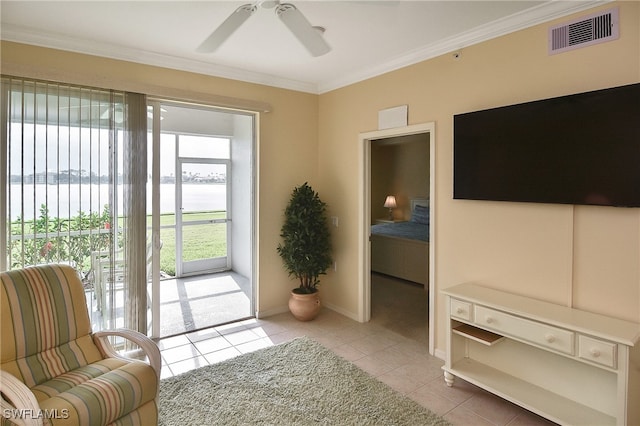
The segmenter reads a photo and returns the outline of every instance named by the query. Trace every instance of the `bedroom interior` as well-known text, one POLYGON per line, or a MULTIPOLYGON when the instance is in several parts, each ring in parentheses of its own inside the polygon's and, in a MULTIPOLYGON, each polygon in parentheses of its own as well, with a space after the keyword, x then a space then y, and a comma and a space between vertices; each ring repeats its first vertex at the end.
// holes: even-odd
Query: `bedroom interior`
POLYGON ((371 208, 371 272, 382 273, 422 285, 428 291, 428 247, 429 219, 428 215, 430 179, 430 155, 429 138, 425 133, 379 139, 371 142, 371 208), (389 194, 393 194, 396 205, 392 210, 385 207, 389 194), (416 221, 415 208, 427 207, 426 212, 416 221))
MULTIPOLYGON (((413 134, 415 135, 395 136, 371 141, 371 197, 371 226, 371 273, 398 279, 406 285, 395 287, 401 289, 411 286, 420 286, 428 294, 428 268, 429 264, 428 243, 429 228, 428 219, 428 197, 430 185, 430 155, 429 138, 427 134, 413 134), (422 218, 421 223, 417 223, 414 214, 416 206, 427 206, 426 213, 422 218), (388 198, 393 196, 393 208, 388 207, 388 198)), ((423 307, 425 314, 429 305, 427 299, 423 307)), ((399 310, 404 308, 396 303, 395 308, 399 310)), ((372 320, 377 312, 372 310, 372 320)), ((428 331, 428 321, 423 327, 428 331)))

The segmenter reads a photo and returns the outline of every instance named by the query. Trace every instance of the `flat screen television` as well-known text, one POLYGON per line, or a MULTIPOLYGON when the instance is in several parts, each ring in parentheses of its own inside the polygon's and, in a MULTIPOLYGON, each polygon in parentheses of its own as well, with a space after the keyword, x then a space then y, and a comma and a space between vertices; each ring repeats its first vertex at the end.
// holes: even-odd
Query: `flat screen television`
POLYGON ((463 199, 640 207, 640 83, 630 85, 454 115, 454 199, 463 199))

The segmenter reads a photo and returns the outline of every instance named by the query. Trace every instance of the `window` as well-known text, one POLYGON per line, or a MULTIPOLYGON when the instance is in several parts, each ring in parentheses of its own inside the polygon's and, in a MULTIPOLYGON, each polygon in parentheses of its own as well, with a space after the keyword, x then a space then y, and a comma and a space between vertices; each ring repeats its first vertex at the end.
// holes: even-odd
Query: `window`
POLYGON ((83 277, 96 328, 124 326, 146 332, 146 268, 140 263, 146 263, 145 200, 146 160, 146 135, 146 99, 142 95, 7 77, 2 77, 2 136, 0 144, 0 199, 5 200, 0 211, 0 269, 12 269, 40 263, 64 262, 76 267, 83 277), (106 266, 98 271, 92 254, 105 252, 106 266), (123 272, 117 271, 116 253, 121 253, 129 268, 123 272), (97 288, 97 274, 104 278, 102 287, 97 288), (103 304, 98 305, 103 293, 106 297, 103 304))

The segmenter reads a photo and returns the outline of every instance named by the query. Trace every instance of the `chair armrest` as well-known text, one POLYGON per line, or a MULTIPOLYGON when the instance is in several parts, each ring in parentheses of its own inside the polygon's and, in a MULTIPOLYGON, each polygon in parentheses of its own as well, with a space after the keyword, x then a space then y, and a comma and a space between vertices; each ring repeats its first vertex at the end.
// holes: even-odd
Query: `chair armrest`
POLYGON ((107 338, 113 336, 122 337, 138 345, 147 357, 151 366, 155 371, 159 380, 161 369, 161 360, 160 351, 157 345, 147 336, 134 330, 122 328, 118 329, 97 331, 93 333, 93 340, 105 356, 127 359, 130 359, 117 353, 107 338))
POLYGON ((2 410, 0 417, 3 417, 9 413, 9 419, 15 424, 27 426, 43 426, 43 420, 39 404, 34 395, 28 387, 13 375, 0 369, 0 393, 3 395, 0 398, 0 407, 2 410), (12 410, 15 410, 16 415, 11 415, 12 410))

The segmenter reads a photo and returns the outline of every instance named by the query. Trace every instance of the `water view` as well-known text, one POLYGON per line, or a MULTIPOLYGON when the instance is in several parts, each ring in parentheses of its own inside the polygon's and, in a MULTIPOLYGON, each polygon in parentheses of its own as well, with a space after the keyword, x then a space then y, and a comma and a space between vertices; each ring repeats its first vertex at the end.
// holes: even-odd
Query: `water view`
MULTIPOLYGON (((47 205, 50 216, 63 218, 77 215, 79 211, 86 213, 101 213, 109 200, 109 186, 105 184, 78 184, 68 185, 25 184, 24 188, 19 184, 11 184, 9 188, 10 194, 11 220, 14 221, 21 217, 25 220, 34 220, 39 214, 41 204, 47 205)), ((207 184, 191 183, 182 185, 182 206, 188 211, 199 211, 226 210, 226 184, 207 184)), ((176 213, 176 185, 171 183, 162 183, 160 187, 160 213, 176 213)), ((151 215, 151 183, 147 187, 147 211, 151 215)), ((122 186, 118 186, 118 198, 122 200, 122 186)))

